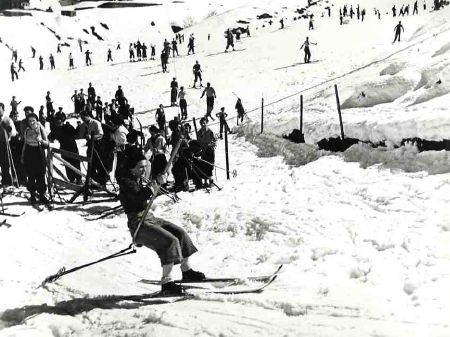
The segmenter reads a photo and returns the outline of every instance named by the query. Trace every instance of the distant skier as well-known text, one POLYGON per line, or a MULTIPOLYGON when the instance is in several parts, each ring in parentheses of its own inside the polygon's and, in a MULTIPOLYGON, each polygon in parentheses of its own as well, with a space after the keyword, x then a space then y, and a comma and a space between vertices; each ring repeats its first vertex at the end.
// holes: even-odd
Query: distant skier
POLYGON ((50 69, 53 70, 55 69, 55 63, 54 56, 51 54, 50 53, 49 59, 50 65, 50 69))
POLYGON ((86 66, 88 66, 92 65, 92 62, 90 56, 93 53, 88 50, 90 49, 86 50, 85 55, 85 60, 86 66))
POLYGON ((53 113, 54 112, 53 103, 53 102, 50 96, 50 91, 47 91, 47 95, 45 97, 46 102, 47 116, 53 113))
POLYGON ((95 102, 96 94, 95 88, 92 85, 92 83, 89 83, 87 92, 88 94, 88 103, 89 101, 91 105, 94 106, 95 102))
POLYGON ((187 103, 185 98, 186 94, 182 85, 178 94, 180 110, 181 112, 181 119, 187 119, 187 103))
POLYGON ((113 61, 112 56, 112 52, 110 48, 109 48, 107 52, 107 62, 111 61, 112 63, 113 61))
POLYGON ((227 44, 226 47, 225 52, 227 52, 229 47, 231 46, 234 52, 234 38, 232 33, 229 28, 226 33, 227 44))
POLYGON ((35 58, 36 52, 35 48, 32 46, 31 45, 32 54, 32 58, 35 58))
POLYGON ((177 82, 175 77, 174 77, 170 84, 171 90, 171 106, 175 106, 176 104, 177 97, 178 91, 178 82, 177 82))
POLYGON ((21 69, 22 70, 25 72, 26 71, 24 67, 23 68, 23 63, 21 58, 19 61, 18 67, 19 66, 18 71, 19 73, 21 69))
POLYGON ((414 2, 413 9, 413 13, 412 13, 413 15, 418 14, 418 2, 417 0, 414 2))
POLYGON ((194 80, 193 89, 194 87, 195 89, 197 80, 201 81, 200 82, 200 87, 202 87, 202 78, 201 74, 202 72, 201 67, 197 60, 193 67, 194 80))
POLYGON ((17 108, 19 104, 21 104, 22 101, 17 102, 15 96, 12 96, 12 99, 10 103, 11 109, 11 114, 13 114, 18 113, 18 112, 17 108))
POLYGON ((69 56, 69 69, 74 69, 74 63, 72 54, 70 51, 69 56))
POLYGON ((166 119, 163 105, 161 104, 160 104, 155 113, 155 119, 161 132, 165 132, 166 124, 166 119))
POLYGON ((148 47, 144 44, 146 43, 143 43, 141 49, 142 47, 142 57, 145 62, 147 59, 147 51, 148 47))
POLYGON ((61 49, 60 46, 61 46, 59 42, 57 45, 57 53, 61 53, 61 49))
POLYGON ((240 98, 237 98, 237 103, 236 101, 235 109, 237 110, 238 116, 238 121, 240 120, 241 124, 243 122, 244 114, 245 116, 245 111, 240 98))
POLYGON ((78 40, 78 42, 80 50, 80 52, 83 52, 82 46, 83 42, 80 37, 78 40))
POLYGON ((151 58, 149 59, 154 60, 155 60, 156 51, 155 49, 155 45, 153 44, 150 45, 151 49, 151 58))
POLYGON ((400 20, 399 22, 394 29, 395 33, 395 37, 393 43, 395 43, 398 39, 398 43, 399 41, 400 43, 401 35, 402 30, 404 33, 404 28, 400 20))
POLYGON ((39 64, 40 70, 43 70, 44 65, 43 62, 43 58, 41 55, 39 58, 39 64))
POLYGON ((215 91, 213 87, 212 88, 209 82, 208 82, 200 98, 204 98, 203 97, 206 93, 206 97, 207 109, 205 117, 208 122, 208 118, 214 119, 211 115, 212 111, 214 107, 214 101, 216 97, 216 95, 215 91))
POLYGON ((340 25, 343 25, 343 16, 344 15, 340 14, 340 25))
POLYGON ((165 53, 169 56, 170 54, 170 43, 166 40, 168 39, 165 39, 163 45, 163 49, 165 53))
POLYGON ((283 18, 279 21, 281 26, 280 29, 284 29, 284 19, 283 18))
POLYGON ((248 37, 252 36, 250 34, 250 29, 248 24, 246 28, 247 36, 248 37))
POLYGON ((224 112, 225 108, 223 107, 221 107, 220 112, 216 114, 216 116, 219 120, 220 124, 220 139, 224 139, 222 135, 225 128, 227 133, 231 133, 229 132, 231 131, 227 123, 226 118, 228 115, 224 112))
POLYGON ((311 15, 310 14, 309 26, 309 30, 314 30, 314 21, 313 17, 315 16, 311 15))
POLYGON ((12 59, 15 61, 13 62, 17 62, 18 56, 17 50, 15 49, 13 49, 12 54, 12 59))
POLYGON ((121 48, 120 42, 118 42, 116 49, 116 50, 120 50, 121 48))
POLYGON ((129 48, 129 56, 130 62, 134 62, 135 60, 135 55, 133 47, 133 45, 134 44, 130 43, 129 48))
POLYGON ((194 45, 194 41, 195 39, 193 33, 192 33, 189 38, 188 45, 188 55, 192 52, 194 54, 195 54, 194 45))
POLYGON ((168 54, 164 51, 166 50, 162 50, 160 58, 161 60, 161 64, 163 73, 168 72, 167 66, 168 62, 168 54))
POLYGON ((396 8, 395 4, 392 8, 392 13, 393 17, 396 17, 396 8))
POLYGON ((317 43, 314 43, 309 41, 309 36, 308 38, 307 36, 305 41, 300 48, 300 49, 304 49, 304 54, 305 52, 304 59, 304 63, 310 63, 311 55, 310 48, 310 44, 317 45, 317 43))
POLYGON ((178 57, 179 55, 177 46, 177 42, 174 38, 172 41, 172 47, 173 57, 175 57, 175 53, 176 53, 178 57))

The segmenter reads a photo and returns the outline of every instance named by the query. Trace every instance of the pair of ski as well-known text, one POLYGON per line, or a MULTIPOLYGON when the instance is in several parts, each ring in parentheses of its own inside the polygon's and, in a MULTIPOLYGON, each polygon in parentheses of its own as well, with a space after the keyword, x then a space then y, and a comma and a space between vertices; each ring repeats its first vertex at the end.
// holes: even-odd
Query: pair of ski
POLYGON ((53 209, 53 207, 50 203, 50 202, 45 203, 41 203, 36 201, 31 201, 29 198, 28 200, 31 206, 40 212, 41 212, 46 208, 50 211, 54 210, 53 209))
MULTIPOLYGON (((201 294, 219 294, 230 295, 245 294, 260 293, 271 284, 277 277, 283 266, 281 264, 274 273, 268 275, 244 277, 218 278, 209 278, 199 281, 190 281, 176 280, 175 283, 184 284, 182 285, 188 284, 184 287, 188 290, 184 296, 193 296, 196 294, 189 292, 190 288, 194 291, 196 290, 201 294), (214 289, 198 286, 191 286, 190 284, 217 284, 220 283, 226 283, 225 287, 218 289, 214 289), (234 286, 247 283, 247 282, 254 283, 260 283, 255 286, 247 286, 243 288, 233 288, 234 286)), ((160 284, 160 280, 153 280, 143 279, 139 281, 146 284, 158 285, 160 284)), ((159 292, 152 295, 152 297, 174 297, 174 295, 170 295, 159 292)))

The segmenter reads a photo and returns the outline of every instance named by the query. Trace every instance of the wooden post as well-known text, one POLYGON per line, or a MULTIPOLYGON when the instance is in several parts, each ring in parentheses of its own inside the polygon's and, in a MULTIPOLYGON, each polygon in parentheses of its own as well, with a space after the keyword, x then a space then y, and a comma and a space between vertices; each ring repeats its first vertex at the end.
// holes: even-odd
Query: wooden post
POLYGON ((225 126, 225 147, 226 165, 226 170, 227 180, 230 180, 229 163, 228 146, 228 126, 226 120, 224 120, 225 126))
POLYGON ((196 136, 197 140, 198 138, 198 134, 196 120, 194 116, 193 118, 193 123, 196 136))
POLYGON ((302 137, 303 133, 302 129, 303 127, 303 95, 301 95, 300 98, 300 134, 302 137))
POLYGON ((337 85, 335 85, 335 93, 336 97, 337 105, 338 112, 340 125, 341 135, 341 140, 344 140, 344 132, 342 119, 340 105, 339 97, 338 92, 337 85))
POLYGON ((263 133, 264 123, 264 98, 262 98, 261 103, 261 134, 263 133))

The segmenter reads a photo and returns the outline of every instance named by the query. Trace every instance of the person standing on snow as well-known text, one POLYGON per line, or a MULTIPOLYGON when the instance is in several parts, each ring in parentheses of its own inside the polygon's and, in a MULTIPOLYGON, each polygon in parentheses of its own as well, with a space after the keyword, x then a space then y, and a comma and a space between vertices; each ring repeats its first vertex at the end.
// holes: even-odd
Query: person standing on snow
POLYGON ((187 119, 187 103, 185 98, 186 94, 185 90, 184 92, 184 86, 180 87, 180 90, 178 94, 180 111, 181 111, 181 119, 183 120, 187 119))
POLYGON ((188 45, 188 55, 192 52, 194 54, 195 54, 194 47, 195 47, 194 44, 194 34, 192 33, 189 38, 188 45))
POLYGON ((126 150, 126 160, 118 181, 120 189, 119 198, 128 219, 127 223, 131 234, 138 245, 142 245, 156 252, 160 260, 162 268, 161 289, 162 293, 168 295, 179 295, 184 293, 184 289, 181 285, 174 283, 174 278, 172 274, 173 266, 177 264, 181 264, 182 278, 186 281, 200 281, 206 279, 203 273, 193 270, 190 264, 189 257, 197 251, 191 239, 184 229, 166 220, 154 216, 151 211, 145 214, 148 199, 152 197, 154 192, 154 188, 143 185, 143 179, 148 163, 141 150, 135 148, 131 148, 126 150), (139 232, 136 232, 139 226, 139 232), (142 224, 141 228, 138 224, 142 224))
POLYGON ((207 109, 205 117, 207 122, 209 117, 214 121, 214 119, 211 115, 211 113, 214 107, 214 101, 216 97, 216 95, 215 91, 213 87, 212 88, 209 82, 208 82, 206 87, 203 92, 200 98, 204 98, 202 97, 206 94, 207 109))
POLYGON ((231 46, 234 52, 234 38, 232 33, 229 28, 226 33, 227 44, 226 47, 225 52, 227 52, 229 47, 231 46))
POLYGON ((111 61, 112 63, 113 61, 112 56, 112 52, 110 48, 109 48, 107 52, 107 62, 111 61))
POLYGON ((193 67, 194 81, 193 87, 194 89, 197 81, 198 79, 200 82, 200 87, 202 87, 202 78, 201 74, 202 72, 201 67, 197 60, 193 67))
POLYGON ((223 139, 223 136, 222 136, 224 128, 226 128, 226 132, 229 133, 231 131, 227 123, 226 118, 228 116, 225 112, 225 108, 223 107, 221 107, 220 112, 216 114, 216 117, 219 118, 220 124, 220 139, 223 139))
POLYGON ((176 104, 177 97, 178 91, 178 82, 177 82, 175 77, 174 77, 170 84, 171 90, 171 106, 175 106, 176 104))
POLYGON ((16 80, 14 79, 18 80, 18 74, 15 68, 15 66, 14 62, 11 62, 10 70, 11 74, 12 81, 16 80))
POLYGON ((316 43, 313 43, 309 41, 309 36, 308 38, 307 36, 305 41, 300 48, 300 49, 304 49, 304 54, 305 52, 304 59, 304 63, 310 63, 311 54, 309 46, 310 44, 317 45, 316 43))
POLYGON ((400 20, 399 22, 394 29, 395 33, 395 37, 393 43, 395 43, 398 39, 398 43, 399 41, 400 43, 401 35, 402 30, 404 33, 404 28, 400 20))

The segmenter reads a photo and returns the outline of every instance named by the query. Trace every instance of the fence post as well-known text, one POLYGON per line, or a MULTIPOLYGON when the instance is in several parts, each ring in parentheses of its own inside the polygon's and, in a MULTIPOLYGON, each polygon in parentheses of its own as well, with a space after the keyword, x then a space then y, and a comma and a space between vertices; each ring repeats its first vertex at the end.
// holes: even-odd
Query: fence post
POLYGON ((261 103, 261 134, 263 133, 264 125, 264 98, 262 98, 261 103))
POLYGON ((340 125, 341 135, 341 140, 344 140, 344 132, 342 119, 341 112, 339 97, 338 92, 337 85, 334 85, 335 89, 335 93, 336 97, 337 105, 338 112, 340 125))
POLYGON ((228 145, 228 126, 226 120, 223 122, 225 123, 224 128, 225 126, 225 147, 226 165, 226 170, 227 180, 230 180, 229 166, 229 162, 228 145))
POLYGON ((300 135, 303 135, 302 129, 303 127, 303 95, 300 95, 300 135))

